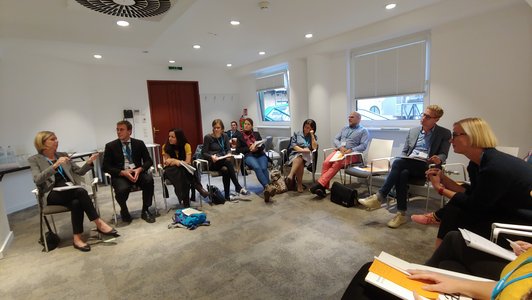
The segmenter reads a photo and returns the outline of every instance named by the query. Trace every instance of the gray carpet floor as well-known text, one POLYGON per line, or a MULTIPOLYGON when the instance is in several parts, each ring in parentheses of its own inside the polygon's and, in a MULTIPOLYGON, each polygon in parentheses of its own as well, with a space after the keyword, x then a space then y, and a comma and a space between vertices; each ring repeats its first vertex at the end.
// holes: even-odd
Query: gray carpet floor
MULTIPOLYGON (((156 222, 149 224, 140 219, 141 192, 132 193, 127 203, 134 218, 129 226, 120 222, 116 227, 121 236, 113 241, 102 243, 92 239, 92 250, 85 254, 73 248, 69 214, 61 214, 55 218, 62 241, 58 248, 48 253, 41 252, 42 247, 37 243, 39 227, 38 210, 36 206, 8 215, 15 238, 4 259, 0 260, 0 299, 275 299, 339 299, 359 267, 383 250, 411 262, 422 263, 431 256, 437 228, 409 222, 397 229, 390 229, 386 225, 396 210, 383 208, 369 212, 359 207, 347 208, 332 203, 329 196, 319 200, 307 191, 303 193, 289 192, 274 197, 274 203, 266 205, 260 195, 260 188, 254 174, 247 177, 248 188, 254 193, 242 197, 239 202, 213 206, 204 203, 203 209, 211 222, 211 226, 202 226, 194 230, 178 228, 167 229, 173 212, 165 213, 159 177, 155 177, 156 197, 161 213, 156 222)), ((111 221, 112 209, 109 186, 99 186, 98 196, 102 218, 111 221)), ((425 212, 425 201, 411 201, 408 214, 425 212)), ((177 199, 171 188, 169 204, 174 209, 177 205, 177 199)), ((85 237, 89 237, 92 224, 85 220, 85 237)), ((433 209, 439 205, 437 200, 428 205, 433 209)), ((212 181, 221 188, 221 179, 217 178, 212 181)))

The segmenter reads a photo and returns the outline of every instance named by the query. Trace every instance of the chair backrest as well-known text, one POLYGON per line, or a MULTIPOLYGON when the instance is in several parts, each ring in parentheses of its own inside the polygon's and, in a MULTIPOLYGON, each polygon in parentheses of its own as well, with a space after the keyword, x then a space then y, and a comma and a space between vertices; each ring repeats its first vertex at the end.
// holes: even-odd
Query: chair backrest
POLYGON ((513 147, 501 146, 497 146, 496 149, 500 151, 511 155, 517 157, 519 152, 519 147, 513 147))
POLYGON ((273 150, 274 146, 273 145, 273 137, 271 136, 266 136, 265 149, 267 151, 273 150))
MULTIPOLYGON (((385 140, 373 138, 370 143, 367 154, 365 163, 366 165, 374 159, 390 157, 392 153, 393 140, 385 140)), ((380 161, 375 163, 378 164, 373 167, 383 168, 387 168, 388 163, 385 161, 380 161), (382 166, 378 165, 382 163, 382 166)))

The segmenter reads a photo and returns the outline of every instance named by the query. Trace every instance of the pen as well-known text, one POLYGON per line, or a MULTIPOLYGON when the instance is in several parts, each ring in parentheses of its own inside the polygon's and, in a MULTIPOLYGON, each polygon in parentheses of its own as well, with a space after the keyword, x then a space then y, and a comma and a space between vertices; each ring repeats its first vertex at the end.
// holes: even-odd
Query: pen
POLYGON ((509 239, 506 239, 509 243, 511 247, 514 251, 514 252, 519 253, 520 253, 524 252, 524 248, 523 250, 520 245, 513 241, 509 239))

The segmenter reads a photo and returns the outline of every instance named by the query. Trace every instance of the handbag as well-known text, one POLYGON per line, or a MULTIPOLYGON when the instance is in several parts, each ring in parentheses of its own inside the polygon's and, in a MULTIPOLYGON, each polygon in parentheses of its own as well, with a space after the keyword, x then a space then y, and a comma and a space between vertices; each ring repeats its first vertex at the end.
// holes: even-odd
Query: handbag
POLYGON ((342 184, 338 182, 334 182, 331 189, 331 202, 341 205, 345 207, 351 207, 355 206, 358 202, 358 192, 355 188, 348 186, 342 184))
MULTIPOLYGON (((46 244, 48 248, 48 252, 49 251, 53 250, 59 246, 60 240, 59 236, 52 230, 48 221, 46 217, 44 217, 45 222, 49 231, 44 234, 44 238, 46 239, 46 244)), ((46 253, 46 247, 43 241, 43 237, 42 234, 39 240, 39 244, 43 245, 45 247, 41 250, 46 253)))

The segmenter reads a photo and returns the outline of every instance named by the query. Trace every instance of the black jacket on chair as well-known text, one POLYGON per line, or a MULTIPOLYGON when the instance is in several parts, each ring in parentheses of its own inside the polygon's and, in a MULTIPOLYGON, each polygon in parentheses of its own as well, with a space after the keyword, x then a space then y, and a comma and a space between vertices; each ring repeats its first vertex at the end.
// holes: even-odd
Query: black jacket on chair
MULTIPOLYGON (((118 177, 121 171, 125 169, 124 162, 123 145, 119 138, 106 144, 105 149, 102 169, 113 177, 118 177)), ((130 140, 130 144, 133 162, 137 168, 141 166, 145 172, 153 165, 153 161, 149 154, 148 150, 145 144, 142 140, 131 138, 130 140)))

